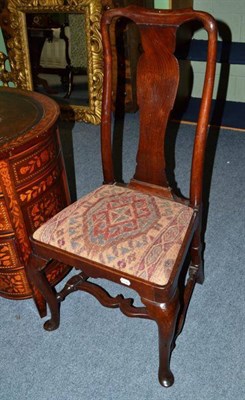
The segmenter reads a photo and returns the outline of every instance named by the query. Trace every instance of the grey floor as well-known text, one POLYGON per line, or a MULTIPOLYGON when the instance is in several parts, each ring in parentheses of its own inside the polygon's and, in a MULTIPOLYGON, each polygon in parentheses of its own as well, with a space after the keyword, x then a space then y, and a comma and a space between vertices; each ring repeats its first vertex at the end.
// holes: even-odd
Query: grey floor
MULTIPOLYGON (((13 301, 0 298, 0 400, 7 400, 159 400, 243 400, 245 396, 244 362, 245 358, 244 295, 245 183, 244 175, 245 155, 245 134, 241 132, 211 130, 210 135, 205 192, 207 198, 209 176, 214 156, 214 165, 209 200, 209 210, 206 234, 205 265, 206 280, 203 286, 198 285, 195 289, 183 332, 177 341, 177 345, 172 357, 171 365, 175 376, 175 385, 167 390, 160 386, 157 379, 158 360, 156 327, 153 321, 126 318, 119 311, 104 308, 93 298, 83 292, 71 294, 62 305, 60 329, 50 333, 44 331, 32 300, 13 301)), ((83 124, 61 123, 61 134, 72 194, 75 198, 75 186, 78 197, 101 184, 102 178, 100 167, 99 140, 99 127, 83 124)), ((176 180, 187 194, 187 181, 194 127, 190 125, 182 125, 177 136, 177 161, 183 162, 183 166, 175 169, 176 180)), ((127 160, 124 175, 129 178, 133 170, 133 151, 137 142, 135 131, 138 123, 136 115, 127 115, 123 157, 127 160)), ((130 291, 116 285, 106 284, 112 294, 122 293, 129 295, 130 291)))

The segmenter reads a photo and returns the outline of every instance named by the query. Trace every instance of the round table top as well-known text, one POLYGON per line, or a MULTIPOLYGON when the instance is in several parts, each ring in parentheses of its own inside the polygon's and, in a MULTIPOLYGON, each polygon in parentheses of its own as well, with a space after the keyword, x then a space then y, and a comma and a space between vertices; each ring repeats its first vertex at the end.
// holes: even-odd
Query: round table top
POLYGON ((8 141, 14 138, 22 135, 26 132, 30 130, 33 126, 37 124, 43 116, 44 111, 42 105, 34 99, 30 97, 14 91, 8 92, 1 90, 0 93, 0 144, 8 141))
POLYGON ((59 108, 56 102, 44 95, 34 92, 10 88, 1 87, 0 90, 0 152, 8 148, 25 142, 33 137, 47 131, 51 125, 52 126, 59 116, 59 108))

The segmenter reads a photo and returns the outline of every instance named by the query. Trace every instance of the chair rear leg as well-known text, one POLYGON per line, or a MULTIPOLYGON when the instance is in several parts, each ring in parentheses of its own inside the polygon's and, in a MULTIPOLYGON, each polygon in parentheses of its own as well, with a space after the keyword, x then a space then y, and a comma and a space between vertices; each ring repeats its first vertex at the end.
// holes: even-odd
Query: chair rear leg
POLYGON ((56 296, 56 294, 45 275, 44 269, 47 264, 47 259, 46 261, 40 258, 36 255, 32 253, 30 257, 29 261, 26 267, 26 271, 28 279, 33 288, 34 292, 36 290, 41 293, 41 294, 47 303, 49 307, 51 314, 51 318, 45 322, 44 327, 46 330, 51 331, 56 329, 59 327, 60 319, 60 306, 56 296))
POLYGON ((196 283, 203 284, 204 280, 204 270, 202 254, 203 243, 201 238, 200 227, 199 227, 194 234, 192 241, 191 248, 191 255, 190 272, 190 276, 195 279, 196 283))
POLYGON ((158 326, 159 342, 159 373, 158 375, 160 384, 165 387, 169 387, 173 385, 174 381, 174 377, 171 371, 170 366, 170 361, 171 353, 175 335, 177 319, 180 307, 178 291, 169 303, 158 303, 150 301, 146 299, 142 299, 142 301, 146 306, 149 314, 151 318, 155 320, 158 326))

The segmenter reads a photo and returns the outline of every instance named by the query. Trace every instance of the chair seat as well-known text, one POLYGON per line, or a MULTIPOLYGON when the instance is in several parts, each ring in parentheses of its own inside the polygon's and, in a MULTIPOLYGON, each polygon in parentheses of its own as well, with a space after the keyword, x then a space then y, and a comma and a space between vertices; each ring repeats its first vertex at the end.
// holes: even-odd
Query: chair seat
POLYGON ((185 205, 130 189, 126 187, 111 185, 105 185, 83 197, 56 215, 44 224, 34 233, 33 238, 38 241, 55 247, 89 260, 102 264, 110 268, 148 281, 160 285, 167 284, 184 239, 193 214, 193 209, 185 205))

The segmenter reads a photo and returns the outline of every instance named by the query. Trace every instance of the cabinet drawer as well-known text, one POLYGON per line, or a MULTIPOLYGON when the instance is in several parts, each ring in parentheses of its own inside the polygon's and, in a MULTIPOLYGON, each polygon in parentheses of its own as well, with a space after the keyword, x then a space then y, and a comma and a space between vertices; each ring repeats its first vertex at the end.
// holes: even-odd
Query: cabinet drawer
POLYGON ((21 267, 21 263, 19 257, 17 257, 17 250, 15 241, 13 237, 14 236, 10 237, 1 237, 0 240, 0 271, 6 270, 8 269, 17 268, 21 267))
POLYGON ((14 178, 16 186, 34 179, 37 175, 43 172, 52 162, 57 156, 58 152, 58 143, 53 136, 46 141, 39 144, 18 155, 9 160, 12 167, 13 173, 14 178))

